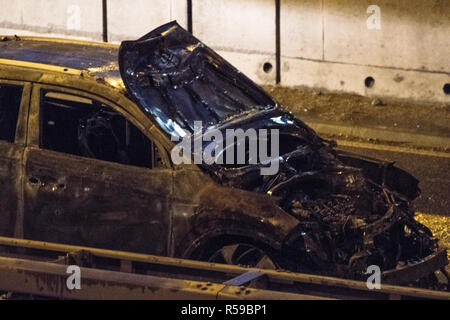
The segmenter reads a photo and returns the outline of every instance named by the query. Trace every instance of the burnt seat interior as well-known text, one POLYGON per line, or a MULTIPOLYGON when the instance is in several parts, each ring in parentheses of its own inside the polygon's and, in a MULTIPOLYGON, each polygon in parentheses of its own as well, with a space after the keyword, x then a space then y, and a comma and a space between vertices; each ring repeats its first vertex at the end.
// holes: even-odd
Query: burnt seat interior
POLYGON ((105 104, 95 100, 70 94, 48 91, 44 91, 41 96, 40 113, 40 146, 43 148, 70 154, 129 165, 148 168, 160 166, 161 160, 153 143, 146 136, 121 114, 105 104))

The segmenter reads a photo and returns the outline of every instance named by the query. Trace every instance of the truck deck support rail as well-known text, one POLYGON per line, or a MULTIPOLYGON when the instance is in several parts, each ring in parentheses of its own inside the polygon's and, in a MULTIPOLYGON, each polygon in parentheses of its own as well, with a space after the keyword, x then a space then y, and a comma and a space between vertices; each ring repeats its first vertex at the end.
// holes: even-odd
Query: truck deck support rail
POLYGON ((450 300, 450 293, 416 288, 382 284, 380 289, 368 289, 366 282, 316 275, 296 273, 277 270, 261 269, 134 253, 12 238, 0 237, 0 290, 64 299, 250 299, 254 300, 265 299, 435 299, 450 300), (81 290, 69 290, 66 285, 68 265, 78 265, 81 271, 81 290))

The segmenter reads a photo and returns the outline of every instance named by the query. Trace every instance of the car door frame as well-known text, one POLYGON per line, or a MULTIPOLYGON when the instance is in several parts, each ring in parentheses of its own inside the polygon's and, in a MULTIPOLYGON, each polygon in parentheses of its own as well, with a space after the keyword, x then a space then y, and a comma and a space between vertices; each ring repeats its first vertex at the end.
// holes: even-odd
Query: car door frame
MULTIPOLYGON (((118 112, 134 125, 148 138, 154 143, 162 159, 163 167, 148 169, 153 171, 158 170, 165 172, 170 177, 171 191, 173 188, 173 169, 167 153, 163 146, 165 141, 160 142, 157 138, 157 132, 151 122, 143 124, 135 118, 141 112, 131 101, 127 108, 131 107, 135 109, 129 111, 111 100, 92 92, 88 92, 84 90, 55 84, 41 83, 36 82, 32 84, 30 101, 29 106, 29 112, 27 125, 28 129, 26 137, 26 143, 25 154, 27 149, 33 149, 44 150, 50 152, 54 152, 72 157, 77 157, 85 160, 88 158, 44 149, 40 147, 40 112, 41 94, 42 90, 46 90, 70 94, 85 98, 97 100, 118 112)), ((169 219, 167 233, 167 246, 166 251, 171 252, 172 240, 171 236, 172 230, 172 210, 169 199, 168 213, 169 219)), ((127 166, 122 164, 108 162, 96 159, 92 159, 92 161, 97 161, 119 166, 127 166)), ((23 185, 25 185, 27 177, 24 172, 23 181, 23 185)), ((26 159, 22 160, 25 164, 26 159)), ((170 193, 170 198, 173 196, 170 193)), ((23 189, 25 194, 25 187, 23 189)))
POLYGON ((3 143, 12 144, 16 151, 15 153, 18 153, 16 157, 17 165, 17 173, 15 178, 16 182, 17 203, 12 235, 17 238, 23 238, 24 201, 23 203, 24 195, 23 180, 24 172, 23 157, 26 144, 28 125, 28 119, 31 97, 32 87, 32 83, 27 81, 13 80, 6 77, 0 77, 0 84, 20 86, 23 88, 16 127, 14 142, 1 141, 3 143))

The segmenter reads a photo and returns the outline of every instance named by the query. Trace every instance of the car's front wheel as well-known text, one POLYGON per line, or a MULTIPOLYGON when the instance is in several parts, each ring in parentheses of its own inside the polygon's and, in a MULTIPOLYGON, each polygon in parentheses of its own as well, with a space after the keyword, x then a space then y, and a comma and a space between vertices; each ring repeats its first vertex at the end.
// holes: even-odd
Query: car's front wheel
POLYGON ((276 269, 280 267, 273 257, 266 251, 252 244, 244 243, 235 243, 221 246, 215 250, 211 250, 207 253, 205 252, 202 260, 210 262, 246 266, 265 269, 276 269))

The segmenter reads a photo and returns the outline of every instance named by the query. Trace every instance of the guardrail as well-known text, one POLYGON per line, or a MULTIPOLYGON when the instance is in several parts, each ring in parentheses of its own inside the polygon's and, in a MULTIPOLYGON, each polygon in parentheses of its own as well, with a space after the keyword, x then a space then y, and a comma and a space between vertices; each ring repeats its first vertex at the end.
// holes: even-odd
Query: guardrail
POLYGON ((380 289, 369 290, 365 282, 316 275, 293 273, 284 271, 250 268, 240 266, 220 264, 134 253, 35 241, 12 238, 0 237, 0 247, 4 249, 0 254, 0 290, 64 299, 250 299, 254 300, 265 299, 392 299, 439 299, 450 300, 450 293, 423 289, 382 284, 380 289), (67 265, 80 265, 82 283, 80 290, 69 290, 66 285, 67 275, 67 265))

